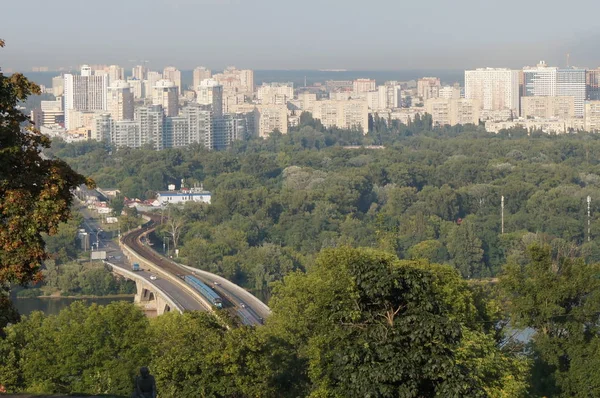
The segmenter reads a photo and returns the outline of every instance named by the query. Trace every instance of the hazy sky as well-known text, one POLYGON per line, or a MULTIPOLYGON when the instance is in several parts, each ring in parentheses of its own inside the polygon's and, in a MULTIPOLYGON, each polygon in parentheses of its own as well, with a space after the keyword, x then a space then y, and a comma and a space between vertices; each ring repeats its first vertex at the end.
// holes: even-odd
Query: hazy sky
POLYGON ((488 66, 523 67, 544 59, 550 64, 564 66, 567 51, 571 54, 571 65, 595 67, 600 65, 600 4, 597 0, 438 0, 209 0, 2 0, 0 11, 0 37, 6 40, 7 47, 0 51, 0 67, 24 70, 39 65, 68 67, 84 63, 118 64, 128 67, 140 60, 149 60, 151 67, 158 69, 172 64, 184 70, 203 65, 216 69, 229 65, 258 69, 306 69, 339 68, 364 70, 435 69, 459 69, 488 66))

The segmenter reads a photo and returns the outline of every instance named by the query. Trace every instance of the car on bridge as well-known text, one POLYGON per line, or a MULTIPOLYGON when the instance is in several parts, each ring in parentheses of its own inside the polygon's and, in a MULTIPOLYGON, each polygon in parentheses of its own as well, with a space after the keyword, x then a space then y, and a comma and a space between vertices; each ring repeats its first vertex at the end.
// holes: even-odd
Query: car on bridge
POLYGON ((150 275, 150 279, 153 280, 157 280, 157 276, 155 275, 150 275))

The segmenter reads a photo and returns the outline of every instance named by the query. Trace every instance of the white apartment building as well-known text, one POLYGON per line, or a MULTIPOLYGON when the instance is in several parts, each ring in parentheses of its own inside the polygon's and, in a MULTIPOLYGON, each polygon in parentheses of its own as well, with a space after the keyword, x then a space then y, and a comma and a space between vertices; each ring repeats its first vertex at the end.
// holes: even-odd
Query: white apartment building
POLYGON ((366 100, 324 100, 315 102, 313 112, 313 117, 320 120, 323 125, 328 128, 333 127, 337 127, 345 129, 352 128, 361 128, 365 135, 368 131, 368 105, 366 100))
POLYGON ((285 105, 290 100, 294 99, 294 90, 293 83, 288 82, 286 83, 263 83, 263 85, 258 88, 257 93, 257 99, 260 104, 267 105, 273 104, 278 105, 285 105))
POLYGON ((177 68, 170 66, 163 69, 163 79, 169 80, 173 82, 177 88, 177 91, 178 97, 182 92, 181 73, 177 68))
POLYGON ((485 125, 486 131, 490 132, 497 133, 504 129, 509 129, 517 127, 523 128, 530 132, 536 130, 548 133, 562 134, 585 129, 584 128, 584 122, 582 118, 576 118, 564 120, 555 118, 551 119, 526 119, 520 118, 512 121, 486 121, 485 125))
POLYGON ((526 119, 529 118, 554 118, 569 119, 575 117, 575 98, 571 96, 554 97, 546 96, 539 97, 533 96, 521 98, 521 117, 526 119))
POLYGON ((116 80, 108 87, 107 98, 107 108, 108 112, 112 117, 114 121, 133 120, 134 114, 134 97, 129 83, 123 80, 116 80))
POLYGON ((157 82, 163 79, 161 74, 158 72, 153 71, 149 71, 145 74, 147 75, 145 82, 145 94, 146 98, 151 99, 154 93, 154 87, 156 86, 157 82))
POLYGON ((257 131, 260 137, 268 137, 273 131, 277 130, 283 134, 288 134, 288 111, 286 105, 261 105, 257 106, 258 116, 258 127, 257 131))
POLYGON ((245 69, 240 71, 240 82, 242 87, 245 88, 246 93, 250 96, 252 96, 254 92, 254 71, 245 69))
POLYGON ((417 81, 417 96, 421 98, 425 101, 431 98, 438 98, 441 86, 441 82, 439 78, 435 77, 423 77, 417 81))
POLYGON ((57 76, 52 79, 52 92, 55 97, 62 97, 64 94, 64 76, 57 76))
POLYGON ((163 126, 164 111, 161 105, 152 105, 150 106, 136 107, 134 117, 136 122, 140 123, 140 138, 142 143, 147 143, 152 142, 155 150, 160 150, 165 148, 165 144, 163 126))
POLYGON ((298 94, 298 96, 299 106, 302 111, 312 112, 315 104, 317 102, 317 98, 316 94, 307 92, 306 92, 298 94))
POLYGON ((553 97, 557 95, 556 89, 557 87, 557 81, 558 67, 548 67, 545 61, 541 61, 536 67, 523 67, 523 96, 548 96, 553 97))
POLYGON ((164 110, 166 116, 177 116, 179 109, 179 96, 177 87, 173 81, 164 79, 157 82, 153 89, 152 102, 153 105, 161 105, 164 110))
POLYGON ((65 110, 65 126, 68 130, 72 128, 70 121, 69 114, 69 110, 86 111, 106 110, 107 106, 107 98, 108 76, 92 76, 90 66, 84 65, 81 69, 81 75, 65 74, 64 78, 65 110))
POLYGON ((376 89, 376 81, 372 79, 368 79, 362 78, 361 79, 357 79, 353 81, 353 93, 357 95, 364 94, 371 91, 375 91, 376 89))
POLYGON ((56 124, 60 122, 64 122, 64 117, 63 102, 60 97, 53 101, 41 101, 42 125, 47 125, 56 124))
POLYGON ((228 67, 221 73, 213 75, 212 78, 218 81, 223 86, 224 96, 230 96, 240 94, 252 97, 254 92, 254 75, 252 70, 239 70, 234 67, 228 67))
POLYGON ((589 101, 585 103, 585 130, 589 132, 600 132, 600 100, 598 101, 589 101))
POLYGON ((461 90, 460 86, 456 85, 452 86, 444 86, 439 89, 439 93, 438 97, 440 98, 451 99, 460 99, 461 97, 461 90))
POLYGON ((141 81, 145 80, 147 76, 147 69, 146 67, 141 65, 137 65, 132 68, 132 78, 137 79, 141 81))
POLYGON ((475 99, 455 99, 433 98, 425 102, 425 111, 432 116, 433 124, 440 126, 448 125, 453 126, 459 124, 478 124, 480 117, 480 107, 479 100, 475 99))
POLYGON ((465 71, 465 99, 476 100, 479 104, 482 110, 493 111, 510 110, 508 111, 519 112, 519 71, 500 68, 481 68, 474 70, 469 70, 465 71))
POLYGON ((124 69, 117 65, 111 65, 108 67, 108 71, 109 85, 116 81, 125 79, 124 69))
POLYGON ((378 92, 379 100, 378 98, 379 109, 393 109, 401 107, 402 99, 402 89, 399 83, 394 81, 390 81, 385 83, 384 85, 378 87, 378 92))
POLYGON ((131 78, 131 77, 127 79, 127 82, 130 86, 134 99, 143 99, 145 96, 144 86, 144 82, 143 81, 136 78, 131 78))
MULTIPOLYGON (((380 95, 379 91, 373 91, 366 93, 366 97, 367 105, 370 110, 376 111, 381 109, 385 109, 385 106, 380 105, 380 95)), ((380 89, 383 86, 379 86, 380 89)))
POLYGON ((212 111, 216 117, 220 117, 223 113, 223 86, 219 84, 219 82, 213 79, 204 79, 199 84, 196 89, 197 103, 201 105, 211 106, 212 111))
POLYGON ((562 69, 547 66, 545 62, 541 61, 536 67, 525 67, 523 70, 523 94, 525 97, 536 96, 561 97, 570 96, 574 97, 575 103, 575 117, 584 117, 584 111, 586 95, 586 72, 584 69, 572 68, 562 69))
POLYGON ((211 70, 204 67, 196 67, 193 71, 193 90, 197 90, 197 88, 203 80, 212 78, 212 74, 211 70))
POLYGON ((556 89, 556 95, 564 97, 566 96, 570 96, 574 98, 575 106, 575 117, 584 117, 586 94, 586 73, 585 69, 573 68, 566 69, 559 69, 557 74, 556 89))
POLYGON ((248 127, 249 132, 254 132, 260 137, 268 137, 273 131, 277 130, 283 134, 288 134, 288 113, 287 106, 283 105, 265 105, 241 104, 231 107, 231 113, 252 114, 254 125, 248 127))

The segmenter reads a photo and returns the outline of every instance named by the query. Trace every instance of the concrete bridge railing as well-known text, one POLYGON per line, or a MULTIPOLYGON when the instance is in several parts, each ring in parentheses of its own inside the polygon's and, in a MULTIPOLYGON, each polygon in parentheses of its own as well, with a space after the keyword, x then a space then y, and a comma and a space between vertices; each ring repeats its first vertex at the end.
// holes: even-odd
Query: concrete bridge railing
POLYGON ((136 273, 125 269, 109 262, 105 262, 106 265, 110 266, 113 272, 126 278, 136 282, 137 294, 136 292, 135 302, 141 305, 143 304, 145 309, 150 309, 151 305, 148 303, 151 292, 154 297, 157 314, 158 316, 164 313, 166 309, 182 313, 184 309, 182 305, 163 291, 150 281, 147 280, 136 273), (148 297, 146 297, 145 291, 148 291, 148 297))
MULTIPOLYGON (((210 303, 198 292, 182 280, 179 278, 164 270, 140 255, 121 241, 119 243, 123 252, 129 260, 132 263, 136 262, 145 268, 150 270, 165 279, 168 280, 178 286, 183 290, 187 292, 205 307, 206 310, 214 313, 214 310, 211 303, 210 303)), ((151 231, 148 231, 141 236, 143 236, 151 231)))

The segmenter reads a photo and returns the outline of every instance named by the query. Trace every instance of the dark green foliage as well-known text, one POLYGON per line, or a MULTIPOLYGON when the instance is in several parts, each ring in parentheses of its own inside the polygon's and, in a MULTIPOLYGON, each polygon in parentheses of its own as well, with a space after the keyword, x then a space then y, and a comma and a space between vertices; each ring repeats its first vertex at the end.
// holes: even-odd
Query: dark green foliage
POLYGON ((530 350, 534 359, 532 374, 532 396, 581 397, 598 396, 600 392, 600 379, 597 373, 600 363, 598 355, 600 344, 598 318, 600 314, 600 264, 585 264, 581 258, 573 257, 574 252, 559 248, 553 249, 549 246, 534 244, 527 249, 525 258, 520 261, 511 261, 507 266, 501 278, 501 284, 508 304, 511 320, 516 327, 529 328, 533 331, 530 350))
MULTIPOLYGON (((407 126, 374 118, 375 130, 365 136, 350 130, 326 129, 308 115, 303 115, 301 124, 286 135, 274 134, 269 138, 237 143, 229 151, 209 152, 197 146, 161 151, 107 148, 104 144, 89 143, 67 144, 57 141, 51 151, 82 172, 90 173, 97 181, 119 187, 125 197, 153 198, 155 192, 184 178, 187 185, 203 183, 214 194, 211 206, 189 206, 183 213, 184 224, 178 244, 182 261, 232 278, 258 294, 269 297, 269 281, 281 280, 282 273, 264 273, 252 259, 252 248, 271 244, 283 247, 298 264, 290 269, 308 266, 314 254, 323 248, 344 245, 378 247, 404 258, 425 256, 433 261, 454 264, 466 278, 494 277, 516 248, 507 246, 501 238, 500 197, 505 196, 505 232, 510 233, 539 233, 547 243, 558 238, 578 246, 585 242, 585 197, 592 195, 592 237, 600 233, 597 214, 600 209, 600 142, 595 135, 551 136, 489 135, 476 126, 431 129, 428 118, 422 118, 407 126), (386 144, 386 149, 342 149, 343 144, 386 144), (467 219, 466 225, 458 226, 459 219, 467 219)), ((593 245, 588 245, 585 253, 587 259, 598 258, 593 245)))

